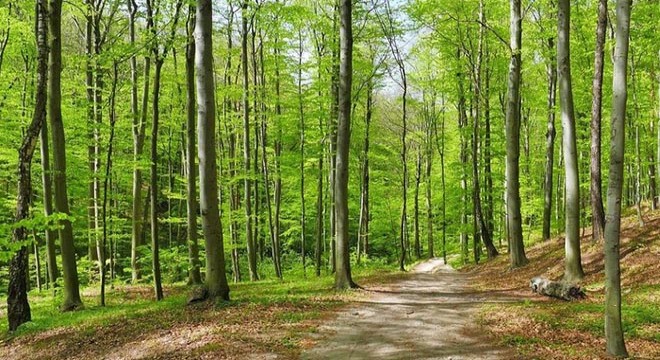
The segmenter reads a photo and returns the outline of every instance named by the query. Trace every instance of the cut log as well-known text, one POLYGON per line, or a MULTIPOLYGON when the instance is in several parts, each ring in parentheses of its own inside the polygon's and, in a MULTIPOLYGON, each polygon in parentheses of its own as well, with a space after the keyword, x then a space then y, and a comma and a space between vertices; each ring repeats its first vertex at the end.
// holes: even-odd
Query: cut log
POLYGON ((561 281, 552 281, 548 279, 540 277, 533 277, 530 282, 530 286, 533 292, 543 295, 569 301, 587 298, 585 292, 577 285, 561 281))

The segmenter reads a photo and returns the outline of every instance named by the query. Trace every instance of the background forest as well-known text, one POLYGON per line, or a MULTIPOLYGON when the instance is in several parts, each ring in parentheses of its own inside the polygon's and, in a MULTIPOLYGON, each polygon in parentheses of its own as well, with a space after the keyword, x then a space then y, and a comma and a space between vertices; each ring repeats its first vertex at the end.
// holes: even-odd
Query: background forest
MULTIPOLYGON (((523 247, 566 232, 567 244, 587 232, 601 242, 605 221, 602 204, 609 184, 613 69, 617 23, 614 2, 589 0, 566 1, 534 0, 519 2, 523 43, 510 36, 512 10, 508 1, 463 0, 353 1, 353 48, 348 197, 350 262, 359 268, 397 266, 403 271, 420 258, 442 257, 455 266, 482 261, 510 251, 512 267, 526 263, 523 247), (519 129, 519 219, 507 220, 507 187, 507 147, 516 142, 509 131, 519 129), (516 56, 521 65, 517 127, 506 122, 511 100, 510 64, 516 56), (571 91, 570 120, 563 127, 559 91, 571 91), (520 222, 520 244, 509 241, 510 221, 520 222)), ((205 249, 198 205, 197 133, 194 84, 195 58, 195 0, 68 0, 61 7, 61 110, 64 131, 57 136, 44 126, 33 162, 30 213, 20 224, 27 232, 26 242, 12 242, 16 214, 18 151, 34 115, 39 83, 35 1, 0 0, 0 268, 0 295, 5 296, 9 280, 9 262, 22 245, 29 248, 29 288, 62 289, 61 269, 72 257, 80 286, 134 284, 175 283, 200 284, 205 273, 205 249), (71 223, 74 252, 64 261, 58 240, 64 222, 71 223), (64 199, 57 183, 67 174, 64 199)), ((235 283, 263 279, 312 277, 335 272, 335 181, 339 103, 340 15, 336 1, 279 0, 231 1, 213 2, 212 37, 219 200, 227 278, 235 283)), ((631 7, 625 154, 622 206, 624 214, 635 213, 642 225, 646 209, 656 210, 660 164, 660 46, 656 32, 658 1, 638 0, 631 7)), ((580 280, 582 267, 566 273, 570 280, 580 280)))

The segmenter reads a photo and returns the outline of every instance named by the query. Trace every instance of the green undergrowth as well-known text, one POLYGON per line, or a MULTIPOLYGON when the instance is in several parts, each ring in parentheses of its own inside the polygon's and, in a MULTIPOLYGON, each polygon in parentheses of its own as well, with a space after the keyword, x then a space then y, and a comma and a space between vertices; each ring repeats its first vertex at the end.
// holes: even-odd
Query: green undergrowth
MULTIPOLYGON (((99 328, 109 327, 122 323, 131 323, 138 327, 142 321, 133 321, 159 317, 159 327, 166 327, 168 322, 178 321, 177 317, 188 317, 186 302, 191 288, 182 283, 164 286, 165 299, 158 302, 154 300, 153 289, 149 284, 131 285, 116 284, 106 290, 106 307, 100 307, 97 286, 82 289, 84 308, 76 311, 63 313, 57 310, 62 301, 60 293, 54 297, 51 291, 30 291, 29 298, 32 314, 32 321, 23 325, 14 333, 9 333, 6 317, 6 308, 0 311, 0 338, 6 340, 15 339, 51 330, 64 329, 74 329, 79 335, 87 332, 91 334, 99 328)), ((220 302, 215 305, 215 310, 237 307, 247 310, 262 311, 270 306, 286 305, 295 308, 291 311, 285 311, 277 315, 277 320, 286 323, 296 323, 322 316, 323 311, 339 306, 349 298, 360 295, 342 292, 338 294, 332 287, 334 278, 328 271, 323 271, 320 277, 315 277, 313 267, 308 267, 304 273, 302 268, 286 272, 283 280, 269 279, 252 282, 230 283, 230 302, 220 302)), ((358 283, 386 281, 394 272, 393 266, 369 261, 353 268, 354 278, 358 283)), ((149 321, 146 321, 144 331, 149 331, 149 321)), ((194 317, 186 321, 197 321, 194 317)), ((0 299, 5 304, 7 299, 0 299)))

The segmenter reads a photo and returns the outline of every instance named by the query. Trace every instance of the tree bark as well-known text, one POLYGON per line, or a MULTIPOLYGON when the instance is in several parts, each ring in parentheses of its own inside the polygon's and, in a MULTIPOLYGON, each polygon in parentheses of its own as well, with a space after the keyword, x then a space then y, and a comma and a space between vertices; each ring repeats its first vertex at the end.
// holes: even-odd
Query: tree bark
MULTIPOLYGON (((142 238, 143 234, 143 226, 142 175, 141 165, 139 163, 143 154, 146 125, 151 62, 149 56, 145 57, 144 64, 144 85, 142 103, 142 113, 139 112, 138 103, 138 75, 137 58, 135 55, 130 57, 131 71, 131 109, 133 121, 132 129, 133 141, 133 168, 132 191, 133 202, 132 207, 131 260, 132 278, 132 282, 135 283, 139 280, 140 276, 138 265, 138 254, 137 249, 143 242, 142 238)), ((138 8, 137 3, 133 0, 129 0, 129 36, 131 44, 135 47, 135 25, 138 8)))
POLYGON ((216 158, 215 103, 215 90, 213 70, 212 25, 212 0, 198 0, 197 5, 195 35, 195 61, 197 96, 198 146, 200 189, 200 211, 202 215, 202 226, 204 234, 206 253, 206 277, 205 281, 208 295, 212 300, 218 298, 229 301, 229 289, 226 276, 222 226, 220 220, 216 158))
POLYGON ((202 284, 200 270, 199 249, 197 237, 197 208, 196 173, 196 157, 195 153, 196 141, 196 127, 195 123, 196 119, 195 64, 195 41, 194 34, 196 18, 195 15, 196 9, 195 5, 190 5, 188 11, 189 11, 187 28, 187 33, 188 41, 186 47, 186 114, 187 118, 186 129, 186 150, 187 156, 186 160, 187 178, 187 237, 189 261, 189 274, 188 282, 191 284, 202 284))
MULTIPOLYGON (((49 218, 53 213, 53 203, 52 184, 50 160, 47 122, 43 121, 40 133, 40 144, 42 172, 43 196, 44 215, 49 218)), ((56 247, 55 243, 57 236, 57 232, 51 228, 51 223, 49 219, 48 224, 49 224, 45 231, 46 241, 46 255, 48 274, 48 278, 50 285, 54 288, 57 286, 56 281, 59 276, 56 255, 56 247)), ((46 61, 47 63, 47 54, 46 61)))
POLYGON ((251 282, 258 280, 257 263, 257 257, 252 228, 253 223, 252 204, 252 192, 250 144, 249 91, 248 62, 248 51, 247 47, 248 27, 248 1, 243 1, 242 6, 242 33, 241 31, 242 47, 241 58, 243 82, 243 156, 245 176, 244 177, 244 205, 246 221, 245 229, 245 233, 248 255, 248 264, 251 282))
POLYGON ((415 183, 414 200, 413 217, 414 237, 414 249, 416 258, 421 259, 420 229, 419 222, 419 195, 421 180, 422 160, 421 149, 418 149, 417 159, 416 164, 415 183))
POLYGON ((506 108, 506 179, 506 214, 510 249, 509 254, 511 267, 515 268, 525 265, 528 261, 525 255, 522 230, 521 208, 519 173, 520 141, 520 106, 521 102, 520 95, 521 70, 522 66, 521 61, 522 32, 521 0, 510 0, 510 45, 511 49, 508 82, 508 90, 506 108))
POLYGON ((163 299, 159 254, 159 235, 158 212, 158 196, 159 192, 158 175, 158 142, 159 120, 159 106, 161 71, 163 64, 163 59, 159 59, 156 55, 155 64, 154 83, 152 104, 153 110, 152 116, 151 139, 150 194, 150 214, 152 257, 152 272, 154 280, 155 299, 159 301, 163 299))
MULTIPOLYGON (((365 135, 362 154, 362 163, 360 207, 359 230, 358 244, 362 242, 362 251, 366 257, 369 252, 369 238, 370 206, 370 164, 369 160, 370 140, 370 129, 373 112, 373 81, 369 78, 367 85, 366 116, 365 114, 365 135)), ((360 252, 358 252, 358 262, 360 259, 360 252)))
POLYGON ((53 149, 53 163, 55 211, 67 217, 60 220, 59 234, 62 262, 62 269, 64 284, 64 297, 61 309, 65 311, 75 310, 83 305, 80 296, 72 225, 70 219, 69 202, 67 193, 66 170, 66 145, 61 107, 61 83, 62 61, 61 16, 62 0, 50 0, 49 7, 50 49, 49 72, 49 92, 48 111, 52 137, 53 149))
POLYGON ((550 37, 547 41, 548 52, 550 58, 546 66, 546 70, 548 81, 548 92, 547 103, 548 119, 546 137, 546 157, 544 179, 544 201, 543 224, 543 240, 549 240, 551 236, 551 227, 553 180, 554 164, 554 144, 556 135, 555 124, 556 88, 557 84, 557 71, 556 54, 554 42, 554 38, 550 37))
POLYGON ((618 357, 628 357, 623 337, 623 331, 621 317, 620 251, 621 198, 622 194, 624 157, 625 151, 625 129, 627 94, 627 74, 631 0, 617 0, 616 7, 616 40, 614 54, 612 111, 611 124, 612 132, 610 154, 610 165, 607 198, 607 212, 604 239, 605 271, 605 330, 607 351, 610 355, 618 357))
POLYGON ((570 282, 579 281, 584 277, 581 261, 580 238, 580 209, 579 178, 576 139, 576 129, 573 100, 570 63, 570 0, 560 0, 558 10, 558 42, 557 46, 558 78, 561 113, 563 153, 565 168, 566 199, 565 226, 565 266, 564 279, 570 282))
POLYGON ((603 78, 605 38, 607 29, 607 0, 599 0, 598 13, 598 19, 596 33, 596 44, 594 62, 594 73, 592 87, 591 137, 590 164, 590 173, 591 179, 590 186, 590 190, 592 213, 592 237, 594 241, 598 241, 602 240, 605 223, 605 219, 602 196, 601 163, 601 128, 602 106, 602 90, 603 78))
MULTIPOLYGON (((35 34, 37 42, 37 85, 35 99, 35 109, 31 123, 24 135, 23 141, 18 153, 18 180, 17 203, 15 219, 17 225, 13 231, 13 242, 22 244, 27 238, 27 230, 24 226, 20 226, 20 222, 28 219, 30 214, 29 208, 32 194, 31 177, 31 163, 42 126, 45 122, 46 116, 48 65, 48 13, 46 0, 38 0, 35 9, 36 25, 35 34)), ((31 312, 27 297, 28 285, 28 249, 23 244, 10 260, 9 269, 9 283, 7 299, 7 317, 10 331, 14 331, 22 324, 31 320, 31 312)))
POLYGON ((299 29, 298 68, 298 77, 297 81, 298 101, 300 136, 300 161, 299 165, 300 175, 300 191, 301 211, 300 215, 301 237, 301 257, 303 269, 303 274, 305 277, 306 269, 306 249, 305 245, 306 235, 306 231, 305 227, 306 221, 305 194, 305 119, 302 89, 302 68, 303 44, 302 31, 299 29))
POLYGON ((349 239, 348 190, 349 151, 350 133, 352 76, 353 37, 352 30, 352 0, 340 0, 340 68, 339 79, 338 108, 337 145, 335 190, 336 212, 336 257, 335 289, 342 289, 353 288, 357 286, 352 279, 350 262, 349 239))

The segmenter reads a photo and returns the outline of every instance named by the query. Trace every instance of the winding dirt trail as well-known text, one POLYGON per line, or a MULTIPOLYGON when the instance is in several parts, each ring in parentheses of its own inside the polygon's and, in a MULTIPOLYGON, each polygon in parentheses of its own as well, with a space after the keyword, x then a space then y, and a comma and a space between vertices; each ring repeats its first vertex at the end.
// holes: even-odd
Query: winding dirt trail
POLYGON ((373 294, 367 299, 341 312, 335 320, 319 328, 320 341, 317 346, 302 354, 302 359, 491 359, 514 359, 515 355, 491 343, 478 329, 474 322, 474 315, 480 305, 486 303, 516 301, 512 298, 473 291, 469 285, 469 275, 456 272, 440 259, 434 259, 417 265, 405 279, 387 287, 368 289, 373 294))

